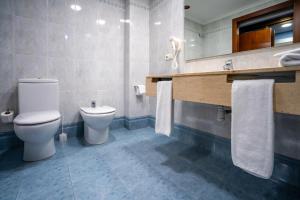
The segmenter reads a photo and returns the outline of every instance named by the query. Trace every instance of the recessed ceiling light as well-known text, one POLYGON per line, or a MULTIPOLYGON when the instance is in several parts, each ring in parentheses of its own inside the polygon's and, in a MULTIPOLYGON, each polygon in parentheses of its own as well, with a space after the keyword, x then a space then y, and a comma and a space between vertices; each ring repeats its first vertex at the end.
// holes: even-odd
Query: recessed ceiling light
POLYGON ((97 19, 96 22, 97 25, 105 25, 106 23, 106 21, 102 19, 97 19))
POLYGON ((75 11, 79 11, 83 9, 82 8, 80 5, 76 4, 72 4, 71 6, 70 4, 70 8, 75 11))
POLYGON ((161 21, 156 21, 158 22, 153 23, 158 26, 159 25, 161 25, 161 21))
POLYGON ((283 28, 284 28, 292 26, 292 23, 288 22, 290 23, 287 23, 280 26, 283 28))
POLYGON ((130 20, 128 19, 120 19, 120 22, 123 23, 130 23, 130 20))

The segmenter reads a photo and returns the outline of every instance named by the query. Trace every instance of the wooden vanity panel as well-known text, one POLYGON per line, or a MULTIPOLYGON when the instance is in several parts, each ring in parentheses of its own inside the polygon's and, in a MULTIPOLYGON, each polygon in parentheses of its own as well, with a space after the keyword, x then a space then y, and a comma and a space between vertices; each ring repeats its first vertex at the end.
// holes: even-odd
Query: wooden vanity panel
POLYGON ((296 81, 293 83, 276 83, 275 86, 274 96, 275 104, 275 111, 281 113, 293 114, 300 115, 300 71, 296 71, 296 81))
POLYGON ((231 104, 231 84, 227 82, 227 75, 212 75, 210 76, 193 76, 173 77, 173 98, 179 100, 196 102, 203 103, 219 105, 230 106, 231 104))
POLYGON ((173 99, 198 103, 203 103, 216 105, 231 106, 231 89, 232 85, 230 79, 232 75, 249 75, 249 79, 253 75, 263 72, 273 74, 279 72, 294 72, 294 82, 276 82, 274 86, 274 111, 276 112, 289 114, 300 115, 300 66, 296 67, 286 67, 251 70, 216 72, 194 73, 178 74, 170 75, 148 76, 146 79, 146 96, 156 96, 156 86, 158 81, 168 79, 173 80, 173 99))
POLYGON ((147 77, 146 80, 146 95, 149 96, 156 96, 156 84, 157 86, 156 82, 154 82, 152 78, 147 77))

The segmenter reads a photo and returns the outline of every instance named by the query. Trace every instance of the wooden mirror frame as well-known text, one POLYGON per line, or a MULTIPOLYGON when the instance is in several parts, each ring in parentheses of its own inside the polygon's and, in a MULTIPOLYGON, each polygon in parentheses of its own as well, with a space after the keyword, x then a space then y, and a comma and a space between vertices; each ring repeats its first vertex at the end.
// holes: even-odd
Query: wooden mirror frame
POLYGON ((272 12, 274 12, 287 9, 293 9, 293 43, 297 43, 300 42, 300 0, 289 0, 287 1, 261 10, 239 17, 232 20, 232 53, 240 52, 239 49, 239 25, 243 22, 247 21, 247 20, 263 16, 272 12))

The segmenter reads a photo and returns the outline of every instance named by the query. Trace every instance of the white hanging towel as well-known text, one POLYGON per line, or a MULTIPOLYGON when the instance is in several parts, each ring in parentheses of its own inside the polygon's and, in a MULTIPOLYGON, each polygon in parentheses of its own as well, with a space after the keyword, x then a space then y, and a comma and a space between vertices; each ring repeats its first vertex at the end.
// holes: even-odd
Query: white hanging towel
POLYGON ((264 80, 238 80, 233 82, 232 89, 232 116, 231 139, 231 148, 232 158, 234 165, 256 176, 267 179, 271 177, 273 169, 274 157, 274 123, 273 100, 273 90, 274 80, 270 79, 266 79, 264 80))
POLYGON ((172 89, 172 81, 159 81, 157 84, 157 98, 156 113, 155 132, 159 134, 163 134, 169 137, 172 131, 173 123, 173 110, 172 89))
POLYGON ((300 65, 300 48, 296 48, 298 49, 295 49, 278 53, 273 56, 280 56, 279 63, 279 64, 281 67, 298 66, 300 65))

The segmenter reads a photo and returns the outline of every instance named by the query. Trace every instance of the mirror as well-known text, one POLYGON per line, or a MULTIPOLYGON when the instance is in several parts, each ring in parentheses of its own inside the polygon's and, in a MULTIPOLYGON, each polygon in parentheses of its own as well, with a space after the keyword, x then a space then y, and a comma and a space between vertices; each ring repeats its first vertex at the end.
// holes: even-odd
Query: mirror
POLYGON ((216 56, 257 49, 291 44, 299 41, 300 34, 296 27, 299 22, 299 13, 294 9, 299 9, 299 5, 295 6, 294 1, 272 0, 220 0, 185 0, 185 23, 184 27, 185 41, 185 60, 190 60, 216 56))

